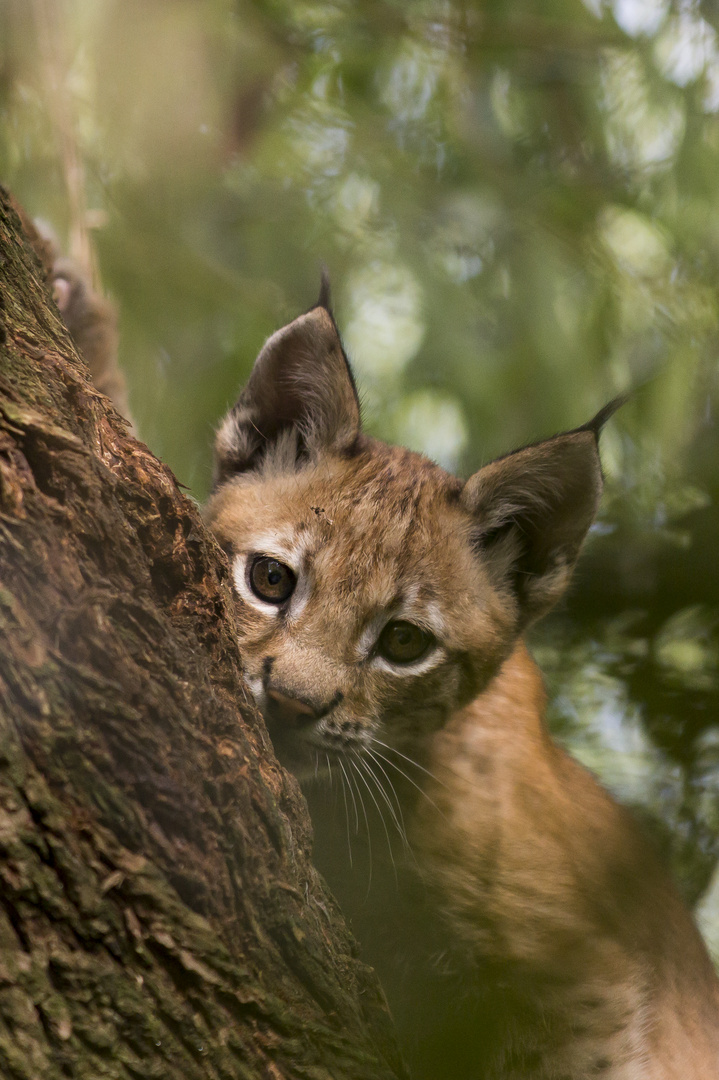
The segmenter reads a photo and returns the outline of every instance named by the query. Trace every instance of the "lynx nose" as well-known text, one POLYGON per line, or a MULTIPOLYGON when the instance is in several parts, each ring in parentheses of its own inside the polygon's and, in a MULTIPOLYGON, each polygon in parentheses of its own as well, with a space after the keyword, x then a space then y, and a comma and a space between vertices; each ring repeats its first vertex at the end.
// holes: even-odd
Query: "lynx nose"
POLYGON ((276 690, 268 689, 266 695, 269 700, 271 713, 274 720, 296 728, 308 725, 318 717, 315 710, 304 702, 286 695, 276 690))

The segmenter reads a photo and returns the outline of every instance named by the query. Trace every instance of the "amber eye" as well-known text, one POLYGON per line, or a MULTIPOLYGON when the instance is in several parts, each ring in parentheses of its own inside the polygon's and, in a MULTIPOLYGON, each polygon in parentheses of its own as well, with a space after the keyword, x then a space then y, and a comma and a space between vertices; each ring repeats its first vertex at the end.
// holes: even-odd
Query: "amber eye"
POLYGON ((378 641, 378 651, 381 656, 396 664, 406 664, 416 661, 425 655, 433 644, 435 640, 432 635, 418 626, 406 621, 394 621, 387 624, 382 631, 378 641))
POLYGON ((279 604, 287 600, 294 590, 296 583, 296 577, 293 571, 283 563, 271 557, 261 555, 255 557, 251 565, 249 575, 250 586, 257 597, 269 603, 279 604))

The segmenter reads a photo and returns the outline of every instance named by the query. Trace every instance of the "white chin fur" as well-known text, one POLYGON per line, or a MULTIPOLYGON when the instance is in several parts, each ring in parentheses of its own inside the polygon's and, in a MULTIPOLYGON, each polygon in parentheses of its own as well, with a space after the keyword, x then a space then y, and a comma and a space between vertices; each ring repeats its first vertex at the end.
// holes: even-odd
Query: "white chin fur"
POLYGON ((258 707, 261 711, 265 707, 266 703, 266 697, 261 677, 254 677, 246 675, 244 680, 254 697, 258 707))

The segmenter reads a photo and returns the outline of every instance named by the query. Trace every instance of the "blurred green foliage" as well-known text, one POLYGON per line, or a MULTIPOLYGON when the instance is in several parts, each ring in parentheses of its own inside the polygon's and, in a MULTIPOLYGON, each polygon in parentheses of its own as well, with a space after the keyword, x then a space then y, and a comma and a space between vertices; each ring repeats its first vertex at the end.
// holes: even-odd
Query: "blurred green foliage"
POLYGON ((55 99, 66 96, 84 173, 103 281, 121 308, 122 354, 140 434, 200 499, 208 492, 212 429, 234 397, 266 335, 314 301, 323 263, 334 282, 336 315, 357 372, 370 429, 464 471, 525 441, 582 423, 618 391, 636 391, 602 438, 608 486, 604 509, 565 609, 535 633, 537 651, 550 679, 554 729, 623 797, 639 806, 666 851, 719 956, 719 437, 715 420, 719 393, 719 12, 710 0, 521 0, 351 0, 0 0, 0 175, 31 212, 50 221, 63 238, 70 224, 55 99), (58 21, 52 43, 63 79, 53 85, 35 21, 49 3, 58 21))

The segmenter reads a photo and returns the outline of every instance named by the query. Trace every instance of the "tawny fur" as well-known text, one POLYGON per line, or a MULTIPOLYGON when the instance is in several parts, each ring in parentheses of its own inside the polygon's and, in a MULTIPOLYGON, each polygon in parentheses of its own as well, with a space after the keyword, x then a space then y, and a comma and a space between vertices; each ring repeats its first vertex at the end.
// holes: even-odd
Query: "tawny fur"
POLYGON ((231 561, 238 596, 237 620, 248 676, 281 759, 302 778, 379 754, 403 753, 419 764, 410 788, 398 786, 416 863, 458 955, 463 952, 468 978, 492 978, 496 996, 509 1003, 491 1057, 476 1063, 476 1077, 547 1080, 714 1080, 719 1074, 719 985, 701 939, 673 886, 631 820, 595 780, 551 741, 544 722, 545 699, 541 678, 521 639, 523 627, 550 608, 565 588, 602 491, 596 436, 602 420, 493 462, 464 484, 421 456, 362 435, 354 386, 333 320, 323 302, 267 341, 244 393, 217 435, 216 491, 207 505, 207 519, 231 561), (435 636, 437 646, 414 664, 389 664, 377 651, 382 626, 401 618, 435 636), (254 593, 250 577, 257 556, 273 557, 295 573, 296 590, 284 604, 267 603, 254 593))
MULTIPOLYGON (((266 716, 279 757, 303 779, 368 760, 392 773, 411 847, 410 874, 420 873, 438 924, 441 962, 456 969, 457 1003, 487 1027, 486 1000, 496 1007, 488 1037, 466 1074, 478 1080, 715 1080, 719 1075, 719 985, 693 921, 631 819, 585 770, 553 743, 544 724, 545 698, 541 677, 521 640, 523 627, 549 609, 565 589, 602 488, 595 436, 609 409, 593 424, 492 462, 464 484, 417 454, 364 437, 354 385, 324 293, 322 303, 268 340, 248 385, 217 434, 215 490, 206 517, 231 561, 237 593, 237 623, 249 684, 266 716), (376 654, 377 639, 386 621, 402 618, 433 634, 438 646, 415 665, 396 668, 376 654), (298 585, 287 604, 275 607, 256 598, 246 575, 256 555, 273 556, 296 572, 298 585), (488 983, 489 998, 479 997, 479 982, 488 983)), ((124 408, 124 387, 117 381, 115 315, 67 262, 56 261, 51 275, 61 310, 102 387, 124 408)), ((393 924, 412 930, 413 911, 406 909, 393 924)), ((437 945, 417 940, 411 951, 422 957, 437 945)), ((393 953, 383 941, 377 960, 393 953)))
POLYGON ((516 986, 526 988, 541 1002, 542 1025, 525 1035, 532 1048, 533 1071, 508 1071, 505 1076, 580 1077, 598 1075, 616 1080, 706 1080, 719 1075, 719 989, 702 941, 666 874, 636 831, 633 822, 586 771, 550 740, 543 721, 545 699, 541 676, 521 642, 486 691, 462 711, 433 739, 428 767, 437 779, 427 779, 427 792, 434 804, 419 802, 414 848, 435 884, 448 919, 469 948, 499 963, 516 986))

